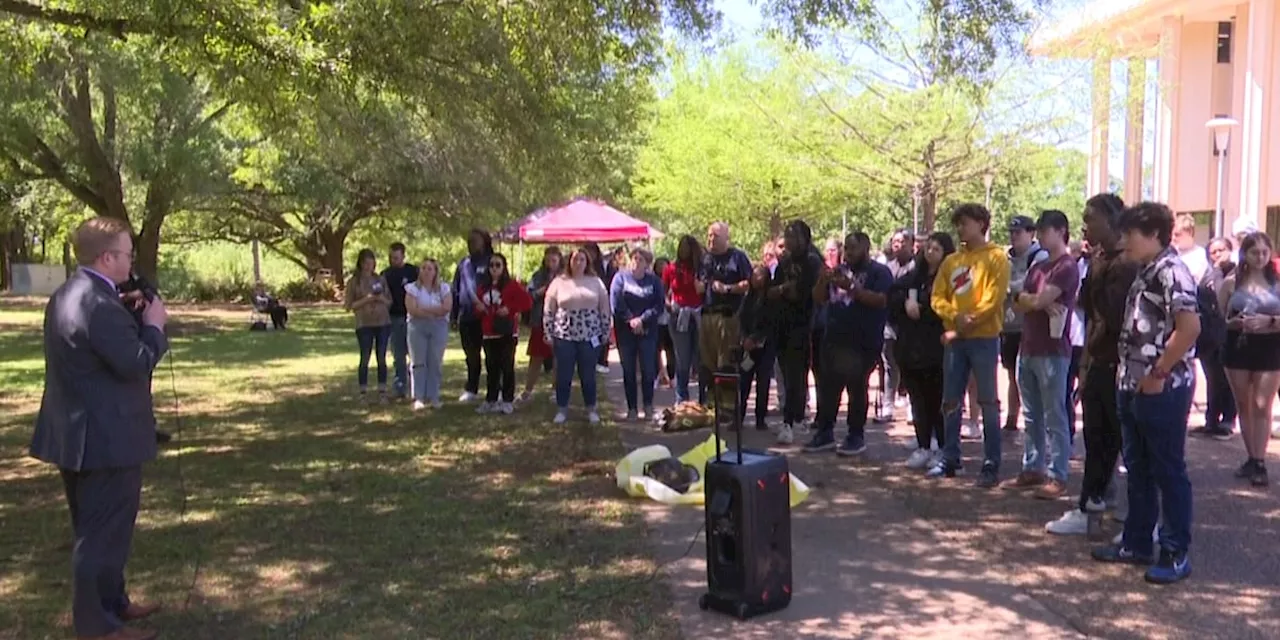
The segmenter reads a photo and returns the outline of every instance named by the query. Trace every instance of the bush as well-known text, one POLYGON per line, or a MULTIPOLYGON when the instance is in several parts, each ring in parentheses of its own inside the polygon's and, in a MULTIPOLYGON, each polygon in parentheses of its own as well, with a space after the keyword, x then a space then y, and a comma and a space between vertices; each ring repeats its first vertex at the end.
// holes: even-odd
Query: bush
POLYGON ((303 302, 331 302, 339 299, 337 288, 332 282, 315 282, 308 280, 296 280, 287 283, 275 292, 276 296, 284 301, 303 302))

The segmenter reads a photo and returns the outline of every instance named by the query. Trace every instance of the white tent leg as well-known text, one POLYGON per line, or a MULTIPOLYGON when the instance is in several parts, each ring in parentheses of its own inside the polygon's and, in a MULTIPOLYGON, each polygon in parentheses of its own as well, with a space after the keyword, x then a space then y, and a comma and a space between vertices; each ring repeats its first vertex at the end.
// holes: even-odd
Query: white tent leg
POLYGON ((521 274, 525 273, 524 268, 524 244, 523 239, 520 239, 518 247, 517 268, 517 273, 521 274))

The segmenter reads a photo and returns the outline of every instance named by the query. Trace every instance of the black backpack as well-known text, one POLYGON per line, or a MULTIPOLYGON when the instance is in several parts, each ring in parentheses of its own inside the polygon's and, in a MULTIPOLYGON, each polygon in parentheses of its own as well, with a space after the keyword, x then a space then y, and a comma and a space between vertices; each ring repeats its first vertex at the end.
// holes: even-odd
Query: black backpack
POLYGON ((1204 282, 1196 287, 1197 310, 1200 318, 1201 330, 1195 345, 1197 357, 1203 358, 1206 354, 1215 353, 1225 345, 1227 330, 1225 317, 1219 306, 1216 292, 1204 282))

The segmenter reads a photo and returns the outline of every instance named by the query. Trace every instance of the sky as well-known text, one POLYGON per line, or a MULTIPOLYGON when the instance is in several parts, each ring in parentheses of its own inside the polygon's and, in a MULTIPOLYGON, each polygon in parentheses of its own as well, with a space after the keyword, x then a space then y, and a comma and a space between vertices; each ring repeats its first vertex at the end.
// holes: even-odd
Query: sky
MULTIPOLYGON (((1059 112, 1066 108, 1075 122, 1072 133, 1060 146, 1089 152, 1088 126, 1092 116, 1087 99, 1076 100, 1074 104, 1064 104, 1062 95, 1077 91, 1087 96, 1091 73, 1090 62, 1080 61, 1034 60, 1031 74, 1041 86, 1028 89, 1028 95, 1046 95, 1041 103, 1028 104, 1025 108, 1032 111, 1059 112)), ((1110 136, 1110 172, 1117 181, 1122 177, 1124 133, 1125 129, 1126 71, 1124 63, 1115 63, 1112 68, 1112 102, 1110 136)), ((723 13, 722 36, 730 36, 737 41, 748 41, 756 38, 764 23, 760 12, 751 0, 718 0, 716 6, 723 13)), ((1144 164, 1152 162, 1155 133, 1155 102, 1153 97, 1157 88, 1157 75, 1154 61, 1148 63, 1148 84, 1145 103, 1144 164)), ((1082 9, 1091 0, 1054 0, 1044 19, 1046 23, 1051 23, 1082 9)))

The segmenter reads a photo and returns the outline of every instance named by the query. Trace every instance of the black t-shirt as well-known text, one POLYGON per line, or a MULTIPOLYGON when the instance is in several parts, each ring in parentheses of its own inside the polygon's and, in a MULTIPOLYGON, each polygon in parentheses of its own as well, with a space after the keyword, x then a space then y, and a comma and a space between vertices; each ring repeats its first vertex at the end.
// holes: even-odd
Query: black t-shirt
POLYGON ((387 283, 392 300, 389 311, 392 316, 405 316, 407 312, 405 301, 405 285, 417 280, 419 276, 418 268, 414 265, 406 263, 399 267, 387 267, 381 274, 387 283))
POLYGON ((708 252, 704 255, 701 267, 700 279, 707 283, 703 313, 730 315, 735 314, 741 307, 744 294, 732 293, 713 293, 710 282, 717 282, 734 285, 751 278, 752 268, 750 260, 740 249, 729 248, 725 253, 718 255, 708 252))
POLYGON ((808 327, 814 306, 813 291, 824 265, 822 258, 816 251, 811 249, 796 256, 786 255, 779 261, 770 287, 792 284, 796 295, 793 297, 784 295, 779 302, 778 316, 780 328, 808 327))

